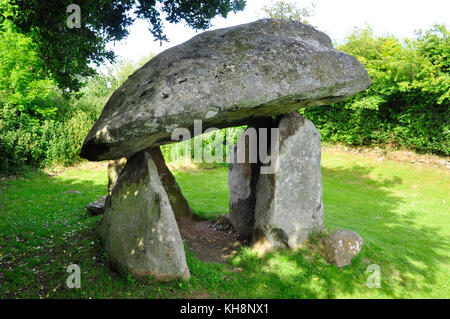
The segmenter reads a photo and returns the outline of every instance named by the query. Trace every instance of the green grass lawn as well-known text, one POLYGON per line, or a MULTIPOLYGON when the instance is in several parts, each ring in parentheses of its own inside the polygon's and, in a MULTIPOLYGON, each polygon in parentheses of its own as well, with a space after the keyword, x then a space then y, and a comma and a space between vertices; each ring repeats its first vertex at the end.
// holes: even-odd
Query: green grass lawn
MULTIPOLYGON (((105 170, 74 168, 52 178, 42 173, 31 173, 18 180, 0 181, 0 298, 53 298, 174 298, 178 297, 277 298, 450 298, 449 238, 450 234, 449 204, 450 200, 450 172, 444 169, 387 161, 380 162, 360 155, 334 151, 324 152, 322 165, 326 227, 330 230, 345 228, 358 232, 365 241, 363 249, 350 266, 340 269, 333 265, 328 265, 319 253, 305 248, 295 252, 279 251, 259 258, 244 249, 227 264, 203 263, 188 251, 187 257, 192 276, 189 282, 154 283, 151 279, 145 282, 137 282, 130 276, 121 276, 109 270, 98 234, 99 217, 89 217, 84 206, 106 192, 107 179, 105 170), (82 270, 81 289, 68 289, 66 267, 72 263, 78 264, 82 270), (366 287, 368 261, 381 267, 381 289, 366 287), (82 193, 64 193, 77 190, 82 193)), ((227 168, 208 170, 187 170, 173 172, 197 215, 208 218, 219 216, 228 212, 227 168)))

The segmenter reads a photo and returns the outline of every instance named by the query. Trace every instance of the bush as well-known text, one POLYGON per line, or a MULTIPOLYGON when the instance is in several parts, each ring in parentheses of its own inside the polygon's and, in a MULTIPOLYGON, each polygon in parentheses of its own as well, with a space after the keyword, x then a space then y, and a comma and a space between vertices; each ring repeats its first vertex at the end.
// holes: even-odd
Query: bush
POLYGON ((381 145, 388 144, 423 152, 428 152, 443 155, 450 155, 449 136, 450 102, 450 45, 449 32, 445 26, 438 25, 424 32, 419 32, 415 40, 408 40, 403 43, 391 36, 376 37, 370 28, 356 30, 339 49, 355 56, 364 64, 373 82, 370 88, 346 101, 328 106, 307 108, 299 112, 314 122, 320 131, 323 140, 354 145, 381 145))
POLYGON ((18 173, 28 166, 37 167, 49 166, 55 164, 70 165, 79 160, 79 153, 83 141, 85 137, 94 123, 94 119, 88 113, 80 112, 73 117, 66 121, 61 122, 54 120, 47 120, 37 123, 30 117, 17 115, 17 110, 10 106, 6 105, 1 109, 0 124, 0 172, 7 173, 18 173))
POLYGON ((23 35, 16 33, 8 22, 4 21, 0 26, 0 173, 19 173, 27 167, 43 167, 57 164, 64 165, 71 165, 80 160, 79 153, 84 139, 100 114, 108 98, 138 66, 143 64, 147 59, 142 59, 138 64, 122 61, 111 67, 103 73, 84 80, 88 84, 79 92, 69 94, 58 89, 51 75, 43 68, 30 39, 23 35))

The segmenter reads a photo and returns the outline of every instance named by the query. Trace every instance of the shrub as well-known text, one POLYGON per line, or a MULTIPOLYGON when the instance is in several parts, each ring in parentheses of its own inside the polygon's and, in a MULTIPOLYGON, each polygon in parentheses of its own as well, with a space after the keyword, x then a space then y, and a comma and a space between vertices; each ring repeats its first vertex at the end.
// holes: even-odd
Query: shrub
POLYGON ((312 120, 320 131, 323 140, 354 145, 378 145, 389 144, 418 151, 446 155, 450 154, 449 140, 450 98, 450 46, 449 31, 443 25, 437 25, 429 30, 418 32, 416 39, 402 42, 391 36, 376 37, 370 28, 359 29, 349 36, 346 43, 337 48, 355 56, 363 63, 372 79, 371 87, 346 101, 328 106, 306 108, 299 112, 312 120))

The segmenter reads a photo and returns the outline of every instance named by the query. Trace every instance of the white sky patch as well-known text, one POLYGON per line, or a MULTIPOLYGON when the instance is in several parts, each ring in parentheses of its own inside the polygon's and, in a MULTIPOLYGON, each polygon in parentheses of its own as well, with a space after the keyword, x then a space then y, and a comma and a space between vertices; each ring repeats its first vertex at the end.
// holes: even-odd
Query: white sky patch
MULTIPOLYGON (((376 34, 392 34, 399 38, 413 37, 415 30, 428 28, 435 23, 450 25, 450 0, 444 0, 352 0, 312 0, 316 4, 315 15, 309 19, 312 25, 329 35, 333 41, 341 42, 356 27, 362 27, 368 24, 372 26, 376 34)), ((135 61, 152 53, 158 53, 168 48, 186 41, 203 31, 196 31, 189 28, 182 22, 178 24, 165 23, 165 32, 170 42, 163 42, 161 47, 159 41, 155 42, 148 28, 147 22, 139 20, 130 27, 130 34, 125 40, 109 45, 119 58, 135 61)), ((265 16, 261 10, 264 5, 271 4, 271 0, 247 0, 247 5, 245 10, 236 14, 230 13, 227 19, 221 18, 215 18, 212 22, 213 26, 210 30, 252 22, 265 16)), ((290 0, 301 6, 309 7, 312 1, 297 0, 290 0)))

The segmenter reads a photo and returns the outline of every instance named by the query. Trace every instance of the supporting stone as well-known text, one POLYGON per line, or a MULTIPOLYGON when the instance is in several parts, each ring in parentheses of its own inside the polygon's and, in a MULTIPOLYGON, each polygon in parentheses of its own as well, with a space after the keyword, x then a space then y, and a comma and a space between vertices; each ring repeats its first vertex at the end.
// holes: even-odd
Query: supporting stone
POLYGON ((152 147, 147 150, 156 166, 162 184, 168 196, 168 198, 177 221, 180 221, 193 218, 193 211, 192 209, 183 195, 181 189, 175 179, 175 178, 167 166, 163 155, 159 147, 152 147))
MULTIPOLYGON (((193 218, 193 211, 192 209, 183 195, 181 189, 166 164, 162 153, 161 152, 159 147, 153 147, 146 150, 150 155, 157 168, 161 182, 166 192, 175 215, 176 220, 180 221, 193 218)), ((126 158, 122 158, 118 160, 110 161, 108 167, 108 195, 110 197, 111 191, 126 163, 126 158)))
POLYGON ((157 280, 165 281, 179 278, 188 279, 190 275, 185 256, 183 244, 174 215, 166 193, 161 183, 155 164, 147 152, 141 151, 131 157, 127 162, 111 191, 111 195, 107 199, 105 212, 101 228, 101 233, 111 266, 121 273, 130 273, 138 279, 142 279, 150 275, 157 280))
MULTIPOLYGON (((259 169, 258 165, 247 163, 236 163, 236 152, 234 158, 234 163, 230 163, 228 176, 229 190, 229 212, 230 220, 233 226, 238 232, 241 238, 246 239, 251 239, 254 231, 255 213, 255 203, 256 199, 255 194, 256 183, 259 175, 259 169)), ((236 151, 236 145, 234 148, 234 152, 236 151)))
POLYGON ((272 124, 272 118, 268 119, 263 119, 251 125, 239 136, 237 144, 233 148, 231 152, 231 162, 229 165, 228 177, 229 193, 229 212, 230 220, 235 230, 237 230, 242 239, 251 240, 254 232, 255 217, 256 187, 260 171, 261 163, 257 160, 259 128, 270 128, 272 124), (251 150, 257 158, 251 158, 250 153, 250 147, 255 147, 251 150), (238 162, 238 145, 240 145, 240 152, 246 152, 240 155, 238 162))
POLYGON ((278 168, 274 174, 260 175, 256 189, 255 220, 254 247, 257 251, 263 253, 274 248, 287 247, 291 249, 296 249, 315 231, 322 232, 324 215, 322 197, 321 160, 321 149, 320 134, 311 121, 305 119, 295 112, 281 116, 279 123, 279 153, 277 158, 278 168))
POLYGON ((112 195, 111 194, 112 189, 114 186, 121 172, 125 166, 126 162, 126 158, 125 157, 120 159, 111 161, 109 162, 107 171, 108 179, 108 187, 107 192, 108 190, 108 196, 112 195))

